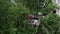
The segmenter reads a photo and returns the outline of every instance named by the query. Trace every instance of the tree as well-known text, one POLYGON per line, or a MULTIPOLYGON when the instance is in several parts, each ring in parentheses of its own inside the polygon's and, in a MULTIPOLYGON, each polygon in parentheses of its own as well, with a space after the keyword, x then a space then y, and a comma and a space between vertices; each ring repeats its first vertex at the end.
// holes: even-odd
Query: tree
POLYGON ((59 28, 60 26, 60 17, 55 14, 53 14, 49 11, 51 11, 51 9, 55 8, 55 7, 52 2, 51 0, 41 1, 43 0, 15 0, 17 1, 14 0, 17 6, 13 5, 15 4, 13 3, 9 0, 4 0, 6 1, 0 0, 0 5, 3 5, 1 6, 0 7, 0 26, 1 24, 0 30, 1 34, 6 34, 4 33, 9 34, 59 34, 60 30, 59 28), (29 24, 28 21, 27 16, 32 13, 35 14, 37 14, 39 12, 43 13, 41 14, 44 15, 45 11, 48 15, 43 18, 42 16, 40 23, 41 21, 41 23, 39 27, 31 27, 33 26, 29 24), (46 7, 41 7, 45 5, 43 3, 47 4, 44 6, 46 7), (37 28, 39 29, 36 29, 37 28))

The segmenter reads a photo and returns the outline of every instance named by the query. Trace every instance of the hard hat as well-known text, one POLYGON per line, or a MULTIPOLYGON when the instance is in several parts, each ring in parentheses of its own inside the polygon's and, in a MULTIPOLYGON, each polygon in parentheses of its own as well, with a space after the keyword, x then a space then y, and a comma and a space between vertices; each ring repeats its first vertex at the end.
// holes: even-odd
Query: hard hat
POLYGON ((41 15, 41 12, 38 12, 38 15, 41 15))

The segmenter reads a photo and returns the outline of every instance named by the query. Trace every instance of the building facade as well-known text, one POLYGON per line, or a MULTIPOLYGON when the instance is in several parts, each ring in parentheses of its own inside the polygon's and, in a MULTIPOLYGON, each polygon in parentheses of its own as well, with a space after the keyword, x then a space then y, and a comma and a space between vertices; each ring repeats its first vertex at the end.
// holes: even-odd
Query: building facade
POLYGON ((56 7, 56 15, 57 13, 60 17, 60 0, 52 0, 53 3, 57 5, 55 6, 59 8, 57 9, 56 7))

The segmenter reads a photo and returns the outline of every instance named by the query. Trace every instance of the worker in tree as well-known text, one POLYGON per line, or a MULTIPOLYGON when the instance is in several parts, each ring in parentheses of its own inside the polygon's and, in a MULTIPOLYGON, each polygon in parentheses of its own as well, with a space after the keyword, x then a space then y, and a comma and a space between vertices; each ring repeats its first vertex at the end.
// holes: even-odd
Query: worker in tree
POLYGON ((30 19, 34 18, 34 15, 30 14, 28 17, 28 19, 30 19))
POLYGON ((29 23, 33 23, 33 21, 34 15, 30 14, 28 17, 29 21, 29 23))
POLYGON ((33 25, 39 26, 40 22, 40 19, 39 19, 41 15, 40 11, 37 15, 29 15, 28 20, 29 18, 29 23, 33 25))

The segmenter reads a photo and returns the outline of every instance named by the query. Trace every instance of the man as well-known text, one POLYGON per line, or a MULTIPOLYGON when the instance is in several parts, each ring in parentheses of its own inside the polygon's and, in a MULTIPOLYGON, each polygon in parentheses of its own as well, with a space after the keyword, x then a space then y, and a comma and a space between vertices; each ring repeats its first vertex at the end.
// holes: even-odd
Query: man
POLYGON ((36 25, 34 26, 39 26, 40 22, 41 13, 40 12, 36 15, 29 15, 28 20, 29 18, 29 24, 36 25))

